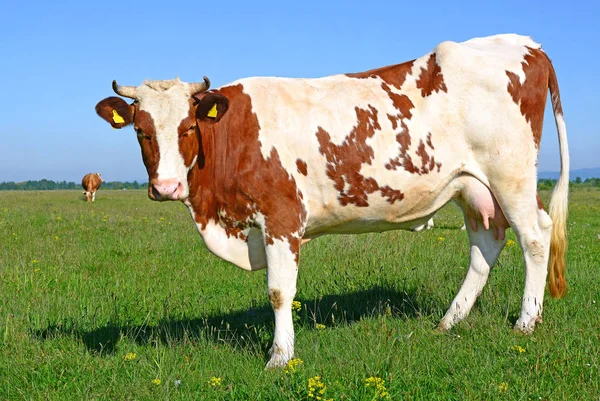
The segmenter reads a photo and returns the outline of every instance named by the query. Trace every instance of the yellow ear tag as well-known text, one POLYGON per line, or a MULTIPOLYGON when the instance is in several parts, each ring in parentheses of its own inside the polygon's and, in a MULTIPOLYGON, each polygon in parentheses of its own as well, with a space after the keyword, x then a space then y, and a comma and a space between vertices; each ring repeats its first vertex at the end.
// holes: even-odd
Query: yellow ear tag
POLYGON ((117 124, 124 123, 125 121, 118 113, 117 111, 113 109, 112 114, 112 116, 113 122, 117 124))
POLYGON ((209 111, 207 115, 207 117, 217 118, 217 104, 215 103, 211 109, 209 111))

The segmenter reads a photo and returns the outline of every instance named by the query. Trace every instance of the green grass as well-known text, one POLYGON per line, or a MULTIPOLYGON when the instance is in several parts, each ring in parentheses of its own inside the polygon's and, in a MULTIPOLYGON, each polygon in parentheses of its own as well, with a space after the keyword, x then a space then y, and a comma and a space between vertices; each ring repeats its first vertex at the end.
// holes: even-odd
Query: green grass
MULTIPOLYGON (((205 249, 186 209, 180 203, 151 203, 143 191, 99 191, 94 205, 82 201, 80 191, 0 192, 0 399, 65 400, 99 399, 140 400, 310 400, 308 379, 319 375, 326 388, 323 399, 348 400, 377 400, 374 388, 365 386, 366 377, 382 377, 390 399, 457 400, 597 400, 600 395, 600 190, 573 190, 568 225, 570 244, 567 263, 568 296, 562 300, 545 299, 544 321, 530 337, 514 333, 511 329, 519 314, 524 278, 523 262, 519 246, 506 247, 471 315, 445 335, 434 330, 459 288, 468 266, 468 241, 457 208, 448 205, 436 218, 436 228, 422 233, 398 232, 352 236, 327 236, 310 242, 302 249, 297 298, 303 307, 296 315, 296 355, 304 362, 292 373, 264 369, 272 339, 273 317, 266 295, 265 271, 247 273, 223 262, 205 249), (223 378, 220 385, 209 385, 211 377, 223 378), (124 360, 128 352, 137 354, 134 360, 124 360)), ((545 202, 550 194, 541 192, 545 202)))

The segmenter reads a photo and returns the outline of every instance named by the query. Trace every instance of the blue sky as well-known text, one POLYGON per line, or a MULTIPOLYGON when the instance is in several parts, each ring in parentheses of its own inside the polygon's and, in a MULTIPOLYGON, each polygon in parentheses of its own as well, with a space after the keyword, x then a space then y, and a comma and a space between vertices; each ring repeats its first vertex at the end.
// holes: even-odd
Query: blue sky
MULTIPOLYGON (((87 172, 99 171, 106 180, 148 180, 133 129, 113 130, 94 113, 94 106, 98 101, 113 94, 110 83, 114 79, 125 85, 138 85, 145 79, 169 79, 178 76, 187 81, 197 81, 207 74, 214 88, 246 76, 316 77, 349 72, 356 72, 409 60, 429 52, 439 42, 447 40, 462 41, 473 37, 510 32, 528 35, 540 42, 553 61, 558 76, 567 127, 573 169, 600 166, 600 106, 598 77, 600 30, 598 26, 600 7, 599 2, 515 1, 487 2, 435 1, 424 2, 382 1, 345 2, 341 1, 201 1, 187 2, 145 1, 122 1, 117 3, 78 1, 45 1, 15 2, 4 2, 0 16, 0 75, 4 77, 0 108, 0 182, 45 179, 77 181, 87 172)), ((557 137, 551 113, 547 109, 539 163, 539 171, 559 170, 557 137)))

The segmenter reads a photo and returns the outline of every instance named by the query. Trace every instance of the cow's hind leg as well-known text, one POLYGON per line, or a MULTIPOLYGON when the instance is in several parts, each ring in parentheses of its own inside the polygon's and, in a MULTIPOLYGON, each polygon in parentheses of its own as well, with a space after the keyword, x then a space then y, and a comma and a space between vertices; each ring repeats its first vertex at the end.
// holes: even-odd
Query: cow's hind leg
POLYGON ((274 311, 275 319, 275 328, 274 339, 271 351, 271 356, 266 368, 284 367, 294 354, 294 331, 292 313, 292 304, 296 291, 296 287, 300 241, 291 236, 292 244, 286 239, 269 241, 273 244, 266 244, 268 297, 274 311))
POLYGON ((438 327, 441 330, 447 330, 467 316, 486 283, 490 272, 505 244, 505 239, 495 239, 494 230, 490 229, 486 230, 482 222, 474 222, 465 226, 467 230, 470 242, 470 265, 465 279, 459 292, 453 301, 450 307, 441 321, 438 327), (476 223, 476 228, 471 225, 476 223))
POLYGON ((543 301, 547 275, 550 246, 550 240, 552 228, 552 221, 547 213, 542 209, 538 209, 534 216, 537 216, 535 224, 531 224, 527 218, 523 224, 514 223, 513 228, 518 238, 523 252, 525 264, 525 285, 520 316, 515 325, 515 329, 527 334, 533 331, 536 323, 542 321, 543 301))
POLYGON ((535 171, 529 176, 533 178, 524 178, 520 180, 496 182, 492 189, 502 209, 520 244, 525 264, 525 283, 520 316, 515 325, 515 329, 525 333, 530 333, 534 330, 536 322, 540 322, 542 317, 543 303, 546 281, 550 248, 550 239, 552 228, 552 221, 546 212, 538 206, 535 175, 535 171))

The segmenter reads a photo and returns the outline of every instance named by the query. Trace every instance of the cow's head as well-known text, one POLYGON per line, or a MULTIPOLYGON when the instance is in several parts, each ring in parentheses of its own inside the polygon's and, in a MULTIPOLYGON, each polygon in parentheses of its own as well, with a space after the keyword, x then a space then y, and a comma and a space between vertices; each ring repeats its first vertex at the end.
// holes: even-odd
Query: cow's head
POLYGON ((211 123, 218 121, 228 109, 228 99, 217 93, 205 93, 211 84, 205 76, 203 82, 189 84, 178 79, 161 81, 145 81, 140 87, 120 86, 113 80, 113 89, 118 95, 133 99, 133 103, 129 104, 119 97, 109 97, 96 104, 96 111, 99 116, 111 124, 112 128, 120 128, 132 124, 136 132, 149 178, 148 196, 153 200, 181 200, 189 197, 188 173, 196 165, 200 149, 198 119, 211 123))

